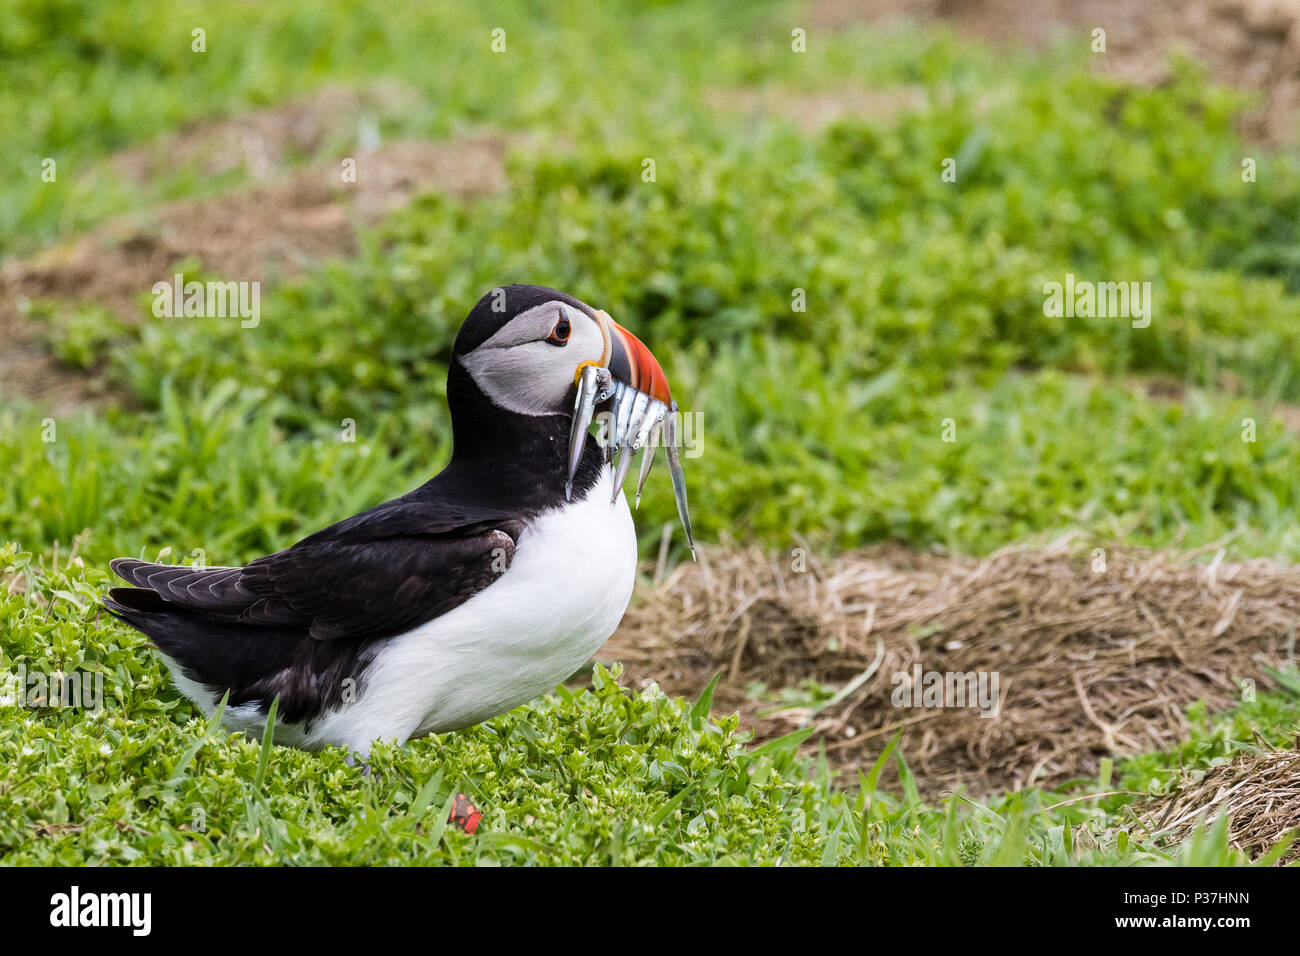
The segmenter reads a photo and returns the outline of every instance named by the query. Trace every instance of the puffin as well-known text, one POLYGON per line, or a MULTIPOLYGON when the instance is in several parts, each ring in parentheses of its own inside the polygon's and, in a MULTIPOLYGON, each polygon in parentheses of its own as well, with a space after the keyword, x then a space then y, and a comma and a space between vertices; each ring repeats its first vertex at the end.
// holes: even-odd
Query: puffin
POLYGON ((614 632, 631 599, 638 554, 633 520, 623 487, 638 452, 637 505, 658 446, 664 447, 681 522, 693 557, 694 545, 678 445, 679 414, 663 370, 648 348, 607 314, 563 292, 535 285, 511 285, 489 291, 471 310, 454 340, 446 384, 454 451, 446 468, 418 487, 242 566, 206 567, 163 565, 124 556, 111 561, 111 569, 132 587, 112 587, 103 603, 111 614, 151 639, 180 691, 210 717, 225 699, 222 721, 231 731, 260 734, 275 701, 274 742, 309 750, 338 745, 364 760, 378 739, 404 744, 412 738, 466 728, 526 703, 572 676, 614 632))

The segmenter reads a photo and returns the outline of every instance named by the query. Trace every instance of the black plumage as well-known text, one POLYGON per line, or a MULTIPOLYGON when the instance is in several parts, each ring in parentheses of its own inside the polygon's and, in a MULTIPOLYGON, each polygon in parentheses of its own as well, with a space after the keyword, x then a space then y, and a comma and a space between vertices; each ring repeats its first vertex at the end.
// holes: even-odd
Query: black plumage
MULTIPOLYGON (((457 337, 447 381, 454 440, 453 459, 441 473, 414 491, 312 534, 291 547, 238 568, 195 568, 158 565, 130 558, 115 559, 111 567, 133 587, 113 589, 104 603, 111 613, 145 634, 191 678, 220 694, 229 689, 231 706, 257 701, 264 710, 278 694, 280 715, 288 722, 306 722, 344 701, 347 687, 362 688, 365 670, 379 643, 454 609, 488 586, 509 567, 520 534, 530 517, 563 504, 570 415, 556 414, 534 416, 511 413, 490 402, 457 360, 518 314, 549 299, 561 299, 591 315, 589 307, 555 290, 526 286, 507 286, 504 312, 492 310, 499 299, 489 292, 474 308, 457 337)), ((595 443, 587 443, 575 480, 575 491, 583 494, 599 480, 603 460, 595 443)), ((556 587, 563 587, 566 569, 556 568, 556 587)))

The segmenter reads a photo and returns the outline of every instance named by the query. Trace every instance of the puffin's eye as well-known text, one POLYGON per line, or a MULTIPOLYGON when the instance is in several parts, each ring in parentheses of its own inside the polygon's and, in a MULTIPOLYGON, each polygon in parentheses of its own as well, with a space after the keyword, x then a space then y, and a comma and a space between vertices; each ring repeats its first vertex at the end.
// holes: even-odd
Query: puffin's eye
POLYGON ((556 324, 548 337, 547 341, 554 345, 563 346, 567 344, 571 333, 571 326, 568 319, 562 317, 556 324))

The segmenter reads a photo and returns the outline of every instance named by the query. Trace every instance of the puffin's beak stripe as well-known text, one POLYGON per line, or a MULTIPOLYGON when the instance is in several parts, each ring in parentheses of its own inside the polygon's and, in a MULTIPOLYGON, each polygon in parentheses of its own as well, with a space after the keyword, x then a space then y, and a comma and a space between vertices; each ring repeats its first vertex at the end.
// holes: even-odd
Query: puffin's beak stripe
POLYGON ((604 345, 600 363, 586 361, 575 370, 576 397, 570 439, 566 499, 571 499, 573 482, 597 404, 612 398, 610 425, 605 450, 605 461, 615 467, 612 501, 617 500, 631 468, 633 456, 640 451, 642 460, 636 491, 637 505, 657 447, 661 440, 667 445, 668 463, 679 514, 693 557, 694 551, 685 486, 676 441, 675 415, 677 411, 663 370, 648 348, 632 333, 618 325, 606 312, 598 311, 598 317, 604 345))
POLYGON ((597 314, 600 319, 598 326, 601 332, 603 341, 603 349, 599 364, 604 367, 608 367, 612 349, 611 330, 617 327, 617 323, 603 310, 598 310, 597 314))
POLYGON ((616 379, 623 381, 636 390, 670 407, 672 400, 666 377, 660 365, 648 348, 633 334, 610 319, 608 323, 609 329, 609 348, 606 364, 616 379))

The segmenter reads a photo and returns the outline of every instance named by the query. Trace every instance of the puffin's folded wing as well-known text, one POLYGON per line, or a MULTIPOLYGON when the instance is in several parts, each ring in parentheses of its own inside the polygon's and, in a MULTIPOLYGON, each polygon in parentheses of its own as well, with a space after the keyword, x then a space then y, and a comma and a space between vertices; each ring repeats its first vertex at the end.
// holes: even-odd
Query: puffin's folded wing
POLYGON ((508 533, 497 529, 485 529, 471 534, 392 538, 372 542, 303 544, 255 561, 243 569, 242 583, 261 597, 240 616, 247 623, 275 625, 295 624, 309 626, 311 636, 319 640, 386 637, 399 634, 450 611, 493 583, 512 562, 516 543, 508 533))
POLYGON ((519 528, 514 522, 481 520, 455 527, 433 525, 417 520, 398 520, 380 508, 312 536, 283 551, 258 559, 243 568, 197 568, 157 565, 129 558, 117 558, 111 567, 135 587, 150 590, 174 609, 191 611, 209 618, 267 627, 305 629, 317 640, 382 638, 397 635, 451 610, 494 582, 512 563, 519 528))

